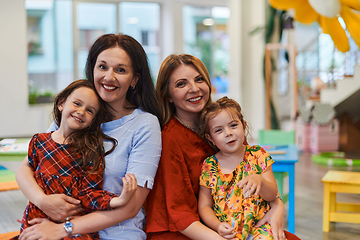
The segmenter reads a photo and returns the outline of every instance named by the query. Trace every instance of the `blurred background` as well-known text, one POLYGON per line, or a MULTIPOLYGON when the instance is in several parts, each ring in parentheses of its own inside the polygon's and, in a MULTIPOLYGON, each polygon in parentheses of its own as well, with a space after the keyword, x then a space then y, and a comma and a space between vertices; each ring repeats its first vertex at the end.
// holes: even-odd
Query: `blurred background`
MULTIPOLYGON (((291 145, 296 145, 297 153, 292 163, 296 173, 280 173, 278 182, 284 182, 284 188, 290 188, 288 178, 296 176, 293 189, 287 193, 295 194, 296 204, 286 208, 296 210, 295 215, 285 214, 285 230, 289 221, 296 222, 296 230, 291 230, 304 239, 356 239, 360 235, 358 224, 350 223, 335 223, 327 233, 322 231, 323 186, 321 180, 329 169, 359 172, 360 160, 360 54, 360 1, 356 0, 250 0, 96 0, 0 0, 0 139, 10 139, 11 144, 21 141, 26 142, 34 133, 46 131, 53 120, 51 114, 54 96, 72 81, 85 77, 84 70, 88 49, 101 34, 119 32, 130 35, 139 41, 147 53, 154 83, 161 63, 169 54, 189 53, 196 56, 204 62, 211 76, 213 100, 227 96, 239 102, 244 112, 245 119, 250 123, 251 143, 291 145)), ((4 191, 0 187, 0 233, 18 230, 16 218, 20 218, 27 201, 19 191, 4 191)), ((10 174, 15 185, 14 173, 26 154, 26 145, 18 158, 10 159, 9 155, 0 155, 3 174, 10 174)), ((353 196, 340 198, 359 202, 359 193, 353 196)), ((0 143, 0 152, 9 146, 7 140, 0 143)), ((5 188, 10 186, 7 177, 3 182, 0 177, 0 183, 5 182, 5 188)), ((345 218, 351 222, 353 218, 345 218)))

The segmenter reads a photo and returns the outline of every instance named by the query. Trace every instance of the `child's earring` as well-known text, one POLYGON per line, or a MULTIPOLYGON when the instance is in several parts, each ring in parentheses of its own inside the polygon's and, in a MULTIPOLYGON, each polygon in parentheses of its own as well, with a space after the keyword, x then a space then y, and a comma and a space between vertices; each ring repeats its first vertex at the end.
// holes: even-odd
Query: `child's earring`
POLYGON ((136 85, 134 85, 135 86, 132 86, 133 91, 134 90, 136 85))

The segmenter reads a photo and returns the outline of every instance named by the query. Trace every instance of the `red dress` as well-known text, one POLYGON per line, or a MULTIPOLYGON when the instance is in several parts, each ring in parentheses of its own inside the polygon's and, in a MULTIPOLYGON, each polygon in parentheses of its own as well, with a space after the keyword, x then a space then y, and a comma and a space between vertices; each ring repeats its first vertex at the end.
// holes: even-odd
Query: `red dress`
POLYGON ((178 232, 185 229, 192 223, 200 220, 198 212, 198 205, 199 179, 203 160, 210 155, 214 154, 214 150, 196 133, 183 125, 173 117, 162 131, 162 152, 157 174, 156 174, 154 186, 147 199, 146 212, 146 232, 148 236, 147 240, 158 239, 190 239, 178 232))

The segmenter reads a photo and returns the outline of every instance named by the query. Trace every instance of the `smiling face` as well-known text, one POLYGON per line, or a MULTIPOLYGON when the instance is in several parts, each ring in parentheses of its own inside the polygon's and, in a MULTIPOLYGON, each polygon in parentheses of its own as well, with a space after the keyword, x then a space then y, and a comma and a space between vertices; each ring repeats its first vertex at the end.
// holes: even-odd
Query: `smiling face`
POLYGON ((65 101, 58 105, 58 108, 61 113, 61 122, 60 127, 67 135, 71 133, 76 130, 81 130, 91 125, 94 119, 100 108, 99 100, 96 94, 92 89, 85 87, 81 87, 76 89, 67 97, 65 101))
POLYGON ((244 148, 245 130, 243 125, 239 118, 235 114, 231 114, 226 110, 223 109, 213 118, 209 120, 208 124, 209 126, 209 134, 206 134, 206 138, 214 144, 222 153, 229 154, 235 153, 242 150, 244 148))
POLYGON ((170 93, 169 101, 175 104, 176 113, 180 118, 187 119, 193 116, 197 118, 199 113, 203 110, 207 103, 209 98, 210 92, 209 87, 201 74, 197 70, 194 66, 190 65, 181 64, 177 69, 175 69, 170 78, 169 87, 169 95, 170 93))
POLYGON ((99 96, 113 108, 116 110, 122 109, 126 103, 126 95, 129 88, 135 86, 139 78, 136 74, 135 76, 134 73, 131 60, 126 52, 122 49, 118 47, 114 47, 105 50, 98 55, 94 69, 94 84, 96 89, 99 96))

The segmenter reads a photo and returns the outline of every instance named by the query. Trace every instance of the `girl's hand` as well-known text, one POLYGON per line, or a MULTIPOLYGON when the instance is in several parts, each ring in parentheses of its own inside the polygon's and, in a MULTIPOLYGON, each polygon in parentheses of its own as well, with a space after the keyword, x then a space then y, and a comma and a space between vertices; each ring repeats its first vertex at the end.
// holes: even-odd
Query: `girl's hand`
POLYGON ((271 205, 271 209, 267 212, 263 218, 259 220, 255 226, 255 228, 259 228, 260 227, 267 222, 271 225, 274 240, 285 240, 284 229, 284 207, 283 202, 279 199, 275 198, 277 199, 275 200, 270 203, 271 205))
POLYGON ((221 222, 218 226, 217 231, 219 235, 227 239, 233 239, 235 237, 236 233, 233 233, 234 229, 234 228, 227 223, 225 222, 221 222))
POLYGON ((59 240, 64 238, 68 236, 63 226, 63 224, 57 224, 45 218, 36 218, 29 221, 29 224, 34 225, 25 229, 20 235, 19 240, 59 240))
POLYGON ((245 177, 235 185, 239 187, 239 188, 243 188, 243 194, 246 199, 252 195, 259 195, 259 194, 261 187, 262 179, 263 179, 261 175, 256 174, 252 174, 245 177))
POLYGON ((120 196, 118 197, 113 198, 110 202, 110 206, 114 208, 126 205, 130 200, 135 193, 137 189, 137 180, 134 174, 132 173, 128 173, 130 174, 125 174, 125 177, 122 178, 123 184, 123 188, 120 196))
POLYGON ((53 220, 56 221, 64 222, 67 217, 75 216, 78 213, 84 210, 82 207, 80 200, 70 197, 64 194, 49 194, 51 195, 46 195, 46 197, 42 200, 40 205, 39 208, 48 216, 53 220))
POLYGON ((137 189, 137 180, 134 174, 132 173, 128 173, 130 174, 125 174, 125 177, 122 178, 123 183, 123 187, 122 192, 120 196, 120 198, 129 199, 130 201, 130 199, 133 195, 137 189))

